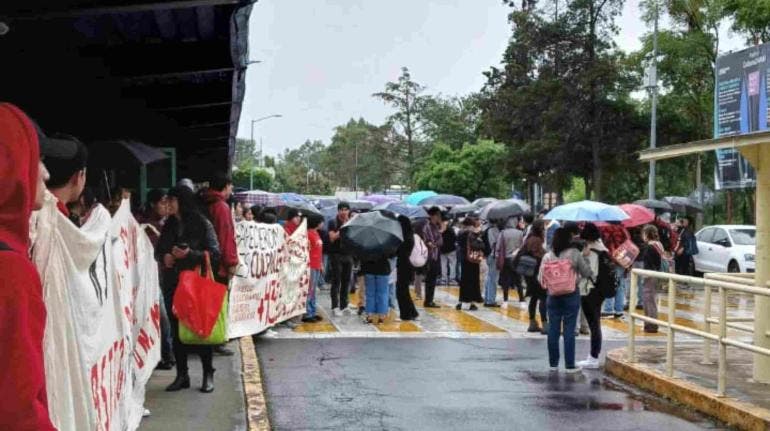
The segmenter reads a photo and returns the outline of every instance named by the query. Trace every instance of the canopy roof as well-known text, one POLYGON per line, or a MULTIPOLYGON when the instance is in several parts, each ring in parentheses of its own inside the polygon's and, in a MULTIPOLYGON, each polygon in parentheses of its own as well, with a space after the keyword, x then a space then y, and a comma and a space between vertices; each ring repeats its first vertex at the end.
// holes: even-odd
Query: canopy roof
POLYGON ((121 140, 141 142, 152 146, 177 148, 180 175, 195 177, 198 172, 210 173, 212 168, 226 169, 232 156, 245 87, 245 72, 248 61, 247 37, 251 0, 193 0, 189 1, 147 0, 5 0, 0 5, 0 21, 8 25, 8 32, 0 37, 3 60, 0 76, 0 92, 2 99, 19 105, 48 132, 65 132, 79 137, 90 145, 100 141, 121 140))
POLYGON ((756 167, 756 155, 760 144, 770 144, 770 131, 763 131, 752 133, 744 134, 691 142, 673 145, 652 149, 644 150, 640 152, 640 161, 647 161, 667 159, 710 151, 733 148, 739 150, 744 157, 756 167))

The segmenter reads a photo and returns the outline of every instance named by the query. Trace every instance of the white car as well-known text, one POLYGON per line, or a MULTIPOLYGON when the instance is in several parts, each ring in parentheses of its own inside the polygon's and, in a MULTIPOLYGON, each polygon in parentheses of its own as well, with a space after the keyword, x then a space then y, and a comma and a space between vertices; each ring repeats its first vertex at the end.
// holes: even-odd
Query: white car
POLYGON ((722 273, 729 272, 755 272, 756 236, 756 227, 747 225, 716 225, 703 228, 695 234, 699 251, 694 257, 696 271, 703 273, 710 272, 718 272, 722 273))

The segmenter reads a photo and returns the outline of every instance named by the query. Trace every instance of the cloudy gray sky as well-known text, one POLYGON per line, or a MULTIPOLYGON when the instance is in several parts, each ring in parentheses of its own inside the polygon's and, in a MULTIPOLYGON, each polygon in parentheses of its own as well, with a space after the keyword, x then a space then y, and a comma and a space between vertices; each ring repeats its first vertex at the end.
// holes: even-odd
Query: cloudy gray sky
MULTIPOLYGON (((353 117, 363 117, 370 122, 379 123, 392 111, 370 95, 383 89, 385 82, 398 78, 402 66, 408 66, 414 79, 427 87, 427 93, 455 95, 476 91, 484 84, 483 71, 499 62, 510 35, 510 27, 507 21, 508 8, 499 0, 260 0, 254 5, 250 25, 250 57, 263 63, 250 65, 247 74, 247 90, 238 135, 247 138, 251 135, 251 119, 279 113, 284 117, 256 123, 254 132, 256 140, 263 139, 265 153, 271 156, 300 145, 307 139, 320 139, 328 143, 335 127, 353 117)), ((641 21, 638 0, 627 0, 619 25, 621 31, 616 40, 621 49, 629 51, 640 48, 639 38, 647 31, 641 21)), ((742 47, 741 40, 729 34, 725 27, 722 46, 726 51, 742 47)))

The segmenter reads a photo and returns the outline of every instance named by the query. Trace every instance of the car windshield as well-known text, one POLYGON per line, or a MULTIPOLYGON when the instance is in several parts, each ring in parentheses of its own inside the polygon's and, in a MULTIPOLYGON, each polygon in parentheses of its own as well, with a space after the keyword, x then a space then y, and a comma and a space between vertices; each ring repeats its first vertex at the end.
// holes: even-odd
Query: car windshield
POLYGON ((752 229, 731 229, 730 234, 733 240, 736 245, 756 245, 756 230, 752 229))

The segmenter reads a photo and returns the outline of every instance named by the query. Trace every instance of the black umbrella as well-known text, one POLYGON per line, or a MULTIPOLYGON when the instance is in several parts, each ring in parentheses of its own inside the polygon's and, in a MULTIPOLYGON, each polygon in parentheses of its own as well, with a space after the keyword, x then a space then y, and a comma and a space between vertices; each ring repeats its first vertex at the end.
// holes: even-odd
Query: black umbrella
POLYGON ((480 214, 480 218, 484 220, 497 220, 501 221, 506 220, 511 217, 521 216, 530 210, 530 206, 521 200, 513 199, 506 200, 501 200, 493 202, 484 207, 480 214))
POLYGON ((461 217, 479 210, 478 206, 471 204, 466 205, 459 205, 452 208, 448 211, 448 215, 452 217, 461 217))
POLYGON ((674 212, 681 214, 702 213, 704 211, 702 206, 696 201, 688 197, 669 196, 664 198, 664 201, 670 204, 674 212))
POLYGON ((633 203, 647 208, 655 211, 656 213, 673 211, 673 207, 668 203, 664 201, 651 199, 644 199, 642 200, 638 200, 633 203))
POLYGON ((371 211, 374 206, 373 202, 362 200, 352 200, 348 201, 351 211, 371 211))
POLYGON ((495 202, 499 200, 496 198, 486 197, 488 198, 481 198, 477 199, 472 202, 472 205, 476 206, 479 210, 494 202, 495 202))
POLYGON ((412 205, 402 202, 391 202, 378 205, 373 208, 373 210, 387 210, 400 215, 403 215, 411 219, 428 218, 428 214, 424 208, 420 206, 412 205))
POLYGON ((403 235, 401 225, 393 214, 383 211, 374 211, 357 215, 344 225, 341 230, 342 246, 358 256, 374 258, 393 255, 403 241, 403 235))
POLYGON ((315 206, 309 203, 296 201, 298 202, 293 202, 287 203, 278 207, 278 218, 282 220, 287 218, 288 210, 291 208, 298 210, 301 216, 305 216, 307 217, 311 216, 322 217, 323 215, 315 206))

